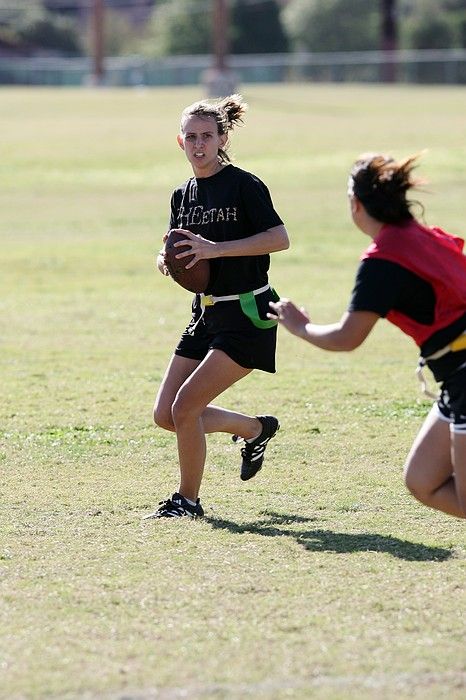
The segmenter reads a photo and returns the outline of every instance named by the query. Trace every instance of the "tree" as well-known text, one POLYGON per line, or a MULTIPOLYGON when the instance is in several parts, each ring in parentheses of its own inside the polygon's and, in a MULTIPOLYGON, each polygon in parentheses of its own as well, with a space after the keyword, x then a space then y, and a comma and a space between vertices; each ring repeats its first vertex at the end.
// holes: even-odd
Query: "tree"
POLYGON ((80 55, 82 51, 77 33, 75 29, 68 21, 53 17, 45 13, 30 19, 19 26, 18 33, 22 40, 35 47, 72 56, 80 55))
POLYGON ((231 44, 232 52, 241 54, 248 53, 260 53, 287 52, 289 47, 288 39, 281 21, 279 8, 275 0, 263 0, 253 3, 243 0, 235 0, 232 7, 231 16, 231 29, 232 39, 231 44))
POLYGON ((326 0, 322 2, 318 0, 291 0, 283 14, 285 24, 295 49, 318 52, 341 51, 352 51, 373 50, 379 48, 379 8, 378 3, 367 2, 367 0, 326 0))
POLYGON ((434 49, 449 48, 454 44, 453 32, 447 17, 447 13, 443 7, 439 6, 438 0, 425 0, 422 4, 418 4, 413 7, 411 14, 408 18, 406 24, 406 36, 407 42, 410 48, 419 49, 434 49))
POLYGON ((82 51, 76 21, 48 12, 40 5, 22 7, 18 5, 14 10, 9 8, 14 7, 13 3, 0 1, 2 31, 7 31, 12 45, 27 46, 30 52, 38 50, 69 55, 80 55, 82 51))
POLYGON ((406 48, 425 49, 448 48, 460 48, 466 46, 466 0, 399 0, 402 19, 400 23, 402 46, 406 48))
POLYGON ((446 16, 450 24, 453 36, 454 46, 458 48, 466 48, 466 0, 443 0, 447 11, 446 16))
MULTIPOLYGON (((158 3, 146 32, 142 48, 144 55, 206 54, 212 52, 212 13, 213 5, 212 0, 166 0, 158 3)), ((286 52, 288 48, 288 40, 280 18, 280 11, 276 0, 261 0, 250 3, 250 0, 233 0, 230 12, 230 45, 232 53, 253 53, 286 52)))
POLYGON ((172 0, 157 5, 147 29, 144 40, 141 45, 142 52, 147 55, 164 55, 203 54, 210 53, 212 49, 211 32, 212 19, 211 12, 212 8, 210 0, 172 0))
POLYGON ((410 38, 412 48, 419 49, 442 49, 452 47, 453 43, 453 33, 448 22, 440 17, 430 17, 426 15, 418 19, 412 29, 410 38))

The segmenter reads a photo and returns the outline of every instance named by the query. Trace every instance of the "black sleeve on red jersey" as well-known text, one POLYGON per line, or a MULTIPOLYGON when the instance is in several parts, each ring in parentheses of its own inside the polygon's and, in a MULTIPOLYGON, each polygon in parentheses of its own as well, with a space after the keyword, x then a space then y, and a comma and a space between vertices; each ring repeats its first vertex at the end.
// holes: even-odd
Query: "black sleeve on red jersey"
POLYGON ((349 305, 347 311, 371 311, 384 318, 392 308, 400 311, 422 323, 432 323, 435 298, 430 284, 399 264, 379 258, 371 258, 361 261, 357 274, 349 305))

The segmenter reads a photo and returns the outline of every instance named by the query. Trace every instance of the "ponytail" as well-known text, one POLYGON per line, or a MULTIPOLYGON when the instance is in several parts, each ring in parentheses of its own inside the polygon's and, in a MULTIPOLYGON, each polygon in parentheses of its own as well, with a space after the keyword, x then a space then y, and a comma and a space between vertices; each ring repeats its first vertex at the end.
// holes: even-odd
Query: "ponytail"
POLYGON ((407 200, 407 193, 412 189, 423 183, 422 179, 414 178, 412 174, 417 165, 420 154, 413 155, 403 160, 396 162, 393 158, 379 154, 363 154, 354 164, 350 174, 348 191, 350 196, 354 195, 360 200, 369 215, 379 221, 386 223, 399 224, 414 218, 411 209, 413 205, 419 203, 407 200))

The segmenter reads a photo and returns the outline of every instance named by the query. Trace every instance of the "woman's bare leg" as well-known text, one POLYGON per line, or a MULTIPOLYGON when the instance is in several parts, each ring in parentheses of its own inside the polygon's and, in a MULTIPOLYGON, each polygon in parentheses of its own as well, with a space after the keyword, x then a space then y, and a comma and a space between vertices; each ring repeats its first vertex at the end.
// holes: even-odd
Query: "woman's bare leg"
POLYGON ((460 517, 466 518, 466 433, 452 432, 451 436, 452 440, 452 451, 454 470, 455 487, 461 512, 462 513, 460 517))
POLYGON ((167 430, 174 432, 174 427, 172 415, 172 407, 177 393, 186 380, 195 370, 199 365, 201 361, 183 357, 177 355, 173 355, 166 370, 157 394, 153 411, 153 415, 155 424, 167 430))
MULTIPOLYGON (((175 433, 175 427, 173 422, 172 409, 176 397, 180 388, 192 374, 200 364, 200 361, 174 355, 171 359, 166 371, 157 395, 154 406, 154 421, 158 426, 175 433)), ((257 437, 262 429, 260 422, 254 417, 212 405, 208 405, 203 412, 202 417, 205 433, 223 432, 238 435, 246 439, 257 437)), ((246 370, 247 374, 252 370, 246 370)))
MULTIPOLYGON (((453 470, 450 427, 448 422, 439 418, 437 407, 433 406, 415 440, 408 456, 405 468, 405 482, 408 489, 422 503, 430 507, 458 517, 466 517, 465 512, 459 501, 453 470)), ((466 459, 466 437, 459 436, 456 460, 466 459)), ((463 460, 462 474, 463 478, 463 489, 466 478, 466 464, 463 460)))
POLYGON ((249 437, 253 437, 261 432, 261 425, 257 418, 245 416, 209 406, 210 402, 239 380, 248 375, 252 370, 240 366, 221 350, 211 350, 206 357, 191 374, 179 390, 172 406, 173 421, 177 437, 181 479, 179 492, 188 499, 196 500, 201 483, 206 455, 206 446, 205 435, 207 426, 209 431, 226 429, 227 433, 241 427, 243 433, 249 433, 249 437))

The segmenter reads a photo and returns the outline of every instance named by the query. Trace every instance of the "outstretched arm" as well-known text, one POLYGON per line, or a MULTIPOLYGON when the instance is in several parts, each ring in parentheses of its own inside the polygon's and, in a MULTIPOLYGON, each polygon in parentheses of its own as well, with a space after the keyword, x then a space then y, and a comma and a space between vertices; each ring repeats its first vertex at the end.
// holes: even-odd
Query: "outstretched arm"
POLYGON ((273 313, 268 314, 269 318, 275 318, 293 334, 322 349, 333 351, 350 351, 360 346, 369 334, 380 317, 377 313, 367 311, 345 312, 339 322, 333 324, 321 325, 312 323, 304 308, 299 309, 294 303, 287 299, 283 299, 278 302, 269 302, 273 313))
MULTIPOLYGON (((195 254, 191 262, 186 265, 186 269, 191 268, 199 259, 209 259, 221 257, 234 257, 262 255, 285 250, 290 246, 287 232, 283 224, 245 238, 221 242, 212 242, 188 230, 180 229, 174 229, 189 238, 190 249, 179 253, 176 257, 180 259, 195 254)), ((182 241, 173 244, 177 247, 186 246, 186 242, 182 241)))

